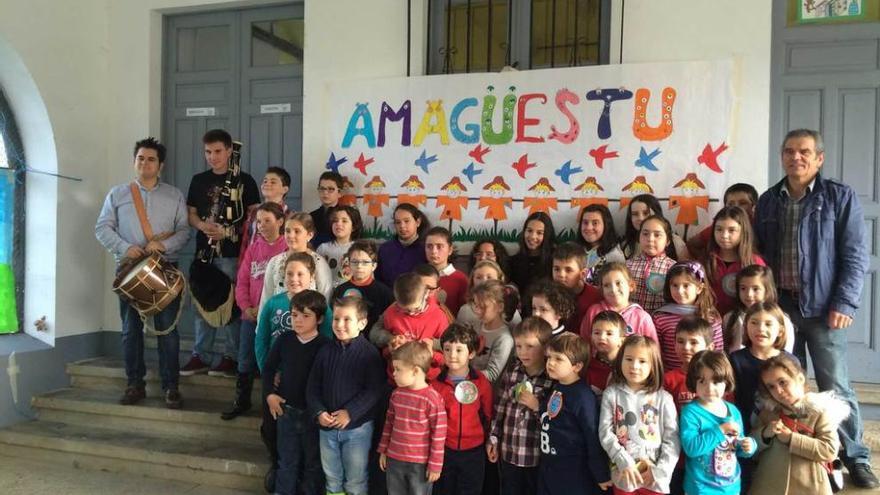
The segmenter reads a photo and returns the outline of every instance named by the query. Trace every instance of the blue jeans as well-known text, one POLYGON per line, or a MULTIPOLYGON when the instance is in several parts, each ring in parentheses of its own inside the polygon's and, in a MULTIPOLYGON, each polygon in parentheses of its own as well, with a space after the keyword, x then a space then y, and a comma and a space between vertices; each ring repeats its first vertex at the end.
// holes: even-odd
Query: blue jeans
POLYGON ((348 495, 365 495, 368 491, 368 462, 374 425, 371 420, 354 429, 350 430, 329 429, 320 431, 320 456, 326 480, 326 493, 344 493, 348 495))
MULTIPOLYGON (((146 370, 144 359, 144 339, 143 322, 138 312, 127 302, 120 298, 120 314, 122 322, 122 331, 121 338, 128 386, 144 387, 146 370)), ((174 390, 178 389, 179 371, 179 357, 180 347, 178 330, 176 328, 166 335, 157 335, 157 349, 159 361, 159 370, 162 390, 174 390)), ((156 331, 162 331, 172 326, 181 302, 182 296, 178 296, 162 311, 154 316, 154 324, 156 331)))
POLYGON ((276 481, 275 493, 283 495, 318 495, 323 493, 323 484, 318 443, 318 430, 317 423, 309 417, 305 411, 284 404, 284 412, 277 420, 277 434, 278 466, 276 481))
MULTIPOLYGON (((211 364, 213 360, 213 349, 216 333, 224 331, 226 339, 224 356, 233 358, 237 355, 240 321, 237 317, 221 328, 214 328, 204 321, 200 313, 195 311, 194 318, 195 340, 193 348, 193 356, 199 356, 204 363, 211 364)), ((214 258, 212 263, 216 266, 234 282, 237 275, 237 258, 214 258)))
POLYGON ((238 373, 254 373, 257 369, 254 347, 255 337, 255 333, 257 321, 241 319, 240 324, 237 359, 238 361, 238 373))
POLYGON ((838 433, 844 449, 842 460, 846 466, 862 463, 870 464, 870 449, 863 443, 863 426, 856 397, 850 385, 848 374, 847 352, 848 347, 846 329, 833 330, 828 327, 827 317, 811 318, 804 318, 798 308, 798 302, 792 299, 788 293, 781 292, 779 298, 781 307, 789 316, 796 329, 794 352, 805 369, 807 364, 806 353, 808 349, 814 370, 817 384, 820 391, 832 390, 841 399, 847 402, 850 408, 850 416, 839 426, 838 433))
POLYGON ((387 457, 386 474, 388 495, 431 495, 433 484, 427 481, 427 464, 400 461, 389 457, 387 457))

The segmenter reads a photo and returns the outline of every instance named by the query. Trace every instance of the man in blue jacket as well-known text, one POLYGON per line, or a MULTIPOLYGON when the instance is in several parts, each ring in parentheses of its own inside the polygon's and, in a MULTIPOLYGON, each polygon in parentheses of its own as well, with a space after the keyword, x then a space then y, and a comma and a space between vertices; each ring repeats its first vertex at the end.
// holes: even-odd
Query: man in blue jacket
POLYGON ((797 329, 794 352, 805 366, 807 348, 814 366, 817 383, 821 391, 832 390, 849 403, 851 414, 840 427, 839 433, 844 449, 842 458, 850 473, 854 484, 865 489, 880 486, 870 467, 870 451, 862 439, 863 427, 856 398, 848 379, 846 328, 850 326, 858 306, 869 261, 866 245, 866 232, 863 213, 856 194, 849 186, 821 176, 819 172, 824 160, 824 148, 820 132, 799 128, 787 134, 782 147, 781 160, 786 177, 760 196, 756 211, 756 230, 760 251, 776 274, 781 308, 789 315, 797 329))

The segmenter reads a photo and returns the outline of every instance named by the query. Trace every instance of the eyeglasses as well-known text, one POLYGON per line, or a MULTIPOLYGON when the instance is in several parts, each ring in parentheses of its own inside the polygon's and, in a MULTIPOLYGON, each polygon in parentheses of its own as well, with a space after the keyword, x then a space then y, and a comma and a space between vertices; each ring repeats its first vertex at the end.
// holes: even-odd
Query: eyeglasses
POLYGON ((319 187, 316 189, 320 192, 336 192, 338 189, 339 188, 331 187, 319 187))
POLYGON ((349 260, 349 264, 353 266, 367 266, 372 264, 376 262, 369 260, 349 260))

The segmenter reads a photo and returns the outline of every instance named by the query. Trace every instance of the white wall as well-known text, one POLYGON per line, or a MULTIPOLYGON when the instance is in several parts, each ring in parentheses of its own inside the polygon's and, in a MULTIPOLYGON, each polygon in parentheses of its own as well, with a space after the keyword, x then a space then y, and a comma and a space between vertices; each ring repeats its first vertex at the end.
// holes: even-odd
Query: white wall
MULTIPOLYGON (((766 0, 743 0, 735 2, 724 0, 628 0, 623 15, 623 63, 701 60, 732 58, 736 62, 737 80, 733 83, 737 91, 732 126, 737 132, 732 138, 728 164, 736 181, 751 183, 761 192, 766 189, 768 177, 768 144, 769 134, 771 30, 772 3, 766 0)), ((769 166, 779 166, 775 156, 770 158, 769 166)), ((619 35, 612 47, 619 49, 619 35)), ((617 6, 616 16, 619 16, 620 2, 615 2, 617 6)), ((618 61, 618 50, 611 58, 618 61)))

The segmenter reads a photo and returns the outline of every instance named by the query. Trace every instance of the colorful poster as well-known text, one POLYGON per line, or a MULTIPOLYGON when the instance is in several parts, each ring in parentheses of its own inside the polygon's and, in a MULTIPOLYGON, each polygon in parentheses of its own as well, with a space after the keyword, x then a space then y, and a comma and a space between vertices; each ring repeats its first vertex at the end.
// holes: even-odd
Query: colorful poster
POLYGON ((334 83, 327 87, 329 126, 326 132, 326 169, 339 171, 350 183, 356 205, 363 211, 368 237, 387 238, 391 235, 391 211, 400 202, 412 203, 424 211, 433 224, 449 227, 456 241, 471 241, 486 235, 513 243, 529 213, 541 211, 551 215, 562 237, 571 236, 579 210, 590 204, 604 204, 619 213, 633 196, 647 192, 656 195, 668 209, 666 215, 679 230, 708 221, 709 203, 721 197, 728 181, 728 160, 732 147, 732 63, 728 61, 622 65, 513 72, 368 80, 334 83))

